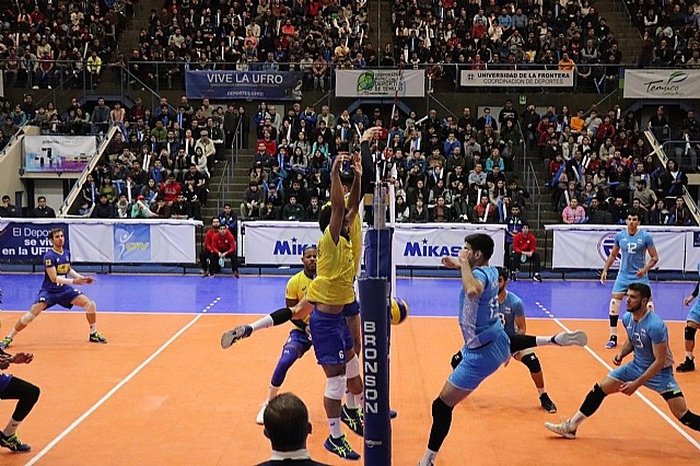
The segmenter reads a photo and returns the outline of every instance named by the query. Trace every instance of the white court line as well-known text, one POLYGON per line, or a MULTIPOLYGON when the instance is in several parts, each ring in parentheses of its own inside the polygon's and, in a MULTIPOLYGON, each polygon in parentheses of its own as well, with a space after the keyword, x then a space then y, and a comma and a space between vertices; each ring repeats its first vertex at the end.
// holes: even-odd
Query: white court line
MULTIPOLYGON (((86 411, 57 436, 48 444, 35 456, 31 460, 27 462, 25 466, 33 466, 94 412, 114 395, 119 390, 130 381, 149 364, 174 342, 180 336, 200 320, 208 308, 204 308, 201 313, 197 314, 193 319, 179 330, 160 347, 130 373, 125 377, 91 407, 86 411)), ((209 306, 209 308, 217 303, 221 299, 217 297, 209 306)))
MULTIPOLYGON (((700 451, 700 442, 697 441, 672 419, 652 402, 649 399, 649 398, 638 390, 634 393, 637 396, 664 420, 673 428, 693 446, 700 451)), ((587 345, 583 348, 609 371, 614 370, 606 361, 587 345)), ((571 333, 571 330, 557 318, 550 314, 553 321, 564 330, 571 333)), ((536 302, 537 305, 547 312, 549 312, 540 303, 536 302)))

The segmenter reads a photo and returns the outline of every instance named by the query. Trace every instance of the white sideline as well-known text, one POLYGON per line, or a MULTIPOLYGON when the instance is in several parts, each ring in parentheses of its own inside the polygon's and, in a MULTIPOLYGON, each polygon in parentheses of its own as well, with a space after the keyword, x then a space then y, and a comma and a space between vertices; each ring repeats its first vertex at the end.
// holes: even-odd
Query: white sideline
MULTIPOLYGON (((698 450, 700 450, 700 443, 691 436, 665 413, 649 400, 649 398, 639 391, 635 391, 635 395, 637 396, 683 437, 693 446, 698 450)), ((611 372, 613 369, 606 361, 587 345, 583 348, 590 354, 603 366, 611 372)), ((552 320, 560 327, 567 332, 571 332, 571 330, 557 318, 550 314, 552 320)), ((535 303, 539 306, 541 304, 535 303)))
POLYGON ((197 322, 205 314, 201 313, 196 315, 193 319, 179 330, 160 347, 130 373, 119 382, 99 400, 72 423, 48 444, 35 456, 31 460, 27 462, 25 466, 33 466, 58 444, 62 440, 125 385, 166 349, 180 336, 197 322))

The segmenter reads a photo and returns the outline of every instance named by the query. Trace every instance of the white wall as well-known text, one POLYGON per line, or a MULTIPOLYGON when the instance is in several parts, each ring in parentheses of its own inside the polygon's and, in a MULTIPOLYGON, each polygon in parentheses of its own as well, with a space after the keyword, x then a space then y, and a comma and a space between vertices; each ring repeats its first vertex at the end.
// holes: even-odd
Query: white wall
POLYGON ((53 208, 57 214, 59 209, 63 204, 64 200, 63 187, 63 180, 59 179, 36 179, 34 182, 34 191, 35 197, 34 202, 35 208, 37 204, 36 199, 40 196, 45 196, 47 200, 47 205, 53 208))

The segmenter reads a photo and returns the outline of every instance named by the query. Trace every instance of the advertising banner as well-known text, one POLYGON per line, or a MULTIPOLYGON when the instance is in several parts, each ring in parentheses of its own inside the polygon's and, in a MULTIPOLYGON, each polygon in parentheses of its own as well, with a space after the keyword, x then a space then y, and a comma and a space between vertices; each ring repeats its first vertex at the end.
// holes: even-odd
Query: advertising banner
POLYGON ((685 263, 685 271, 694 272, 700 272, 700 228, 699 230, 686 232, 685 251, 686 258, 685 263))
MULTIPOLYGON (((564 226, 558 228, 554 225, 546 227, 554 231, 553 253, 552 260, 554 269, 584 269, 595 270, 602 269, 614 245, 615 235, 625 227, 610 226, 593 226, 584 229, 564 226)), ((684 270, 685 262, 685 246, 684 241, 678 242, 679 235, 686 235, 686 231, 682 230, 659 229, 645 228, 651 233, 655 246, 660 257, 659 270, 684 270)), ((613 268, 619 268, 619 259, 613 263, 613 268)))
POLYGON ((73 263, 85 262, 105 264, 125 263, 192 264, 197 262, 195 229, 202 224, 198 221, 167 220, 140 222, 136 221, 68 219, 59 224, 54 220, 48 221, 33 219, 26 221, 0 222, 0 262, 19 263, 41 263, 43 254, 50 248, 49 233, 53 228, 59 227, 63 229, 66 235, 66 247, 70 249, 73 263))
POLYGON ((337 70, 335 74, 336 78, 336 97, 395 97, 425 97, 425 70, 337 70), (398 85, 398 94, 395 93, 398 85))
POLYGON ((186 95, 190 98, 200 99, 207 98, 221 100, 242 100, 251 99, 297 101, 302 98, 302 73, 294 71, 186 71, 186 95))
POLYGON ((574 71, 546 70, 499 70, 460 70, 460 85, 464 87, 497 87, 501 86, 508 87, 573 87, 574 83, 574 71))
POLYGON ((697 99, 700 94, 700 70, 690 69, 679 70, 667 69, 646 70, 636 69, 626 69, 624 77, 624 98, 651 99, 697 99))
POLYGON ((45 223, 29 223, 10 221, 0 221, 0 262, 21 263, 33 263, 37 264, 42 263, 43 254, 52 247, 50 239, 50 233, 52 229, 57 228, 63 229, 65 237, 65 244, 68 248, 70 244, 69 239, 70 237, 68 225, 62 223, 58 223, 54 221, 45 223))
MULTIPOLYGON (((433 224, 418 225, 413 224, 397 224, 394 232, 393 249, 393 261, 398 266, 413 266, 440 267, 440 259, 445 256, 457 256, 464 243, 464 237, 469 234, 480 232, 488 234, 494 239, 495 249, 490 264, 497 266, 503 266, 505 226, 495 225, 433 224)), ((302 252, 306 246, 316 244, 321 235, 316 223, 306 222, 244 222, 244 254, 248 265, 299 265, 302 252)))
POLYGON ((82 172, 97 151, 97 144, 95 136, 62 136, 42 135, 40 136, 25 136, 23 140, 24 160, 24 171, 29 172, 82 172))

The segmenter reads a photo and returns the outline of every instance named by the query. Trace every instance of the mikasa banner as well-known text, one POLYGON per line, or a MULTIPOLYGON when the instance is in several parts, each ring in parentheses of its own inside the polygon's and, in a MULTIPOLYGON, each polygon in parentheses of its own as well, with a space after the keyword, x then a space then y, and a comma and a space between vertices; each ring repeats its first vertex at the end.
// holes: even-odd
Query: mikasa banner
MULTIPOLYGON (((627 227, 623 225, 546 225, 545 229, 553 231, 553 242, 552 269, 581 269, 598 270, 602 269, 614 245, 615 234, 627 227)), ((653 227, 643 226, 651 234, 660 259, 658 266, 659 270, 685 270, 686 260, 686 234, 692 234, 687 227, 653 227)), ((614 262, 613 268, 617 268, 619 264, 619 259, 614 262)))
MULTIPOLYGON (((490 264, 497 266, 503 266, 505 226, 498 225, 444 224, 396 224, 393 242, 393 259, 396 266, 440 267, 440 259, 445 256, 457 256, 464 243, 464 236, 474 233, 486 233, 494 239, 495 249, 490 264)), ((277 222, 244 222, 243 249, 247 265, 299 265, 302 252, 307 246, 316 244, 321 237, 321 233, 316 222, 291 222, 281 221, 277 222)))

